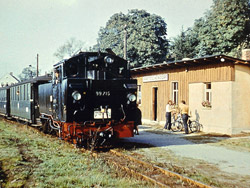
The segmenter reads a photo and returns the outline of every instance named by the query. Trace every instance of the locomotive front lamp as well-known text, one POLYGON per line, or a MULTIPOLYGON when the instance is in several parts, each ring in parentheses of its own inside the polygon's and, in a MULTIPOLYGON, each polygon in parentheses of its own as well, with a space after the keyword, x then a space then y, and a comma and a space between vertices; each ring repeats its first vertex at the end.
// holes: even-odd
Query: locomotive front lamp
POLYGON ((72 94, 73 99, 78 101, 79 100, 81 99, 81 95, 78 91, 74 91, 72 94))
POLYGON ((130 93, 130 95, 129 93, 127 97, 130 102, 132 102, 136 101, 136 96, 135 95, 130 93))
POLYGON ((114 59, 108 56, 107 55, 104 59, 105 62, 109 64, 112 64, 114 61, 114 59))

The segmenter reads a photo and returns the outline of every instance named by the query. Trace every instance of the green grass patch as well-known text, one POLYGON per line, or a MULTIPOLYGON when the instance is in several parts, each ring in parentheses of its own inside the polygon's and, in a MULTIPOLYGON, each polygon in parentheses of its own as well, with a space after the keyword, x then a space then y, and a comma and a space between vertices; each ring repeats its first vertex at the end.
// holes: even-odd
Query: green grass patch
POLYGON ((50 135, 45 136, 36 130, 28 128, 23 125, 16 125, 12 123, 8 123, 0 120, 0 187, 39 187, 43 188, 48 187, 146 187, 145 183, 128 177, 120 177, 113 169, 109 167, 100 159, 95 158, 88 152, 83 153, 69 144, 56 138, 49 136, 50 135))

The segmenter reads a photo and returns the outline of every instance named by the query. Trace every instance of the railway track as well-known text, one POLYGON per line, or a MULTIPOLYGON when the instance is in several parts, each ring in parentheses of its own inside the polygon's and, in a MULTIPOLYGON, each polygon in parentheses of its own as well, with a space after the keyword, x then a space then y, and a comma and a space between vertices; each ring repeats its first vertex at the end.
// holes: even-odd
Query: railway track
MULTIPOLYGON (((116 166, 117 170, 121 170, 134 177, 149 182, 156 187, 188 187, 207 188, 211 188, 211 186, 207 185, 204 184, 200 182, 171 171, 162 168, 152 164, 139 160, 138 159, 120 152, 114 149, 112 149, 107 152, 91 152, 94 157, 99 157, 106 161, 108 165, 116 166)), ((34 129, 38 129, 39 126, 28 126, 29 128, 34 129)), ((81 149, 82 152, 86 152, 86 150, 82 148, 81 149)), ((13 121, 7 120, 5 120, 5 121, 13 123, 13 121)))
POLYGON ((200 182, 173 172, 154 165, 137 159, 129 155, 126 155, 116 150, 112 149, 108 152, 102 153, 97 154, 97 156, 102 157, 105 161, 106 159, 107 164, 114 166, 119 170, 123 170, 124 171, 131 176, 135 177, 136 178, 144 180, 151 183, 152 184, 157 187, 187 187, 208 188, 212 188, 208 185, 206 185, 200 182))

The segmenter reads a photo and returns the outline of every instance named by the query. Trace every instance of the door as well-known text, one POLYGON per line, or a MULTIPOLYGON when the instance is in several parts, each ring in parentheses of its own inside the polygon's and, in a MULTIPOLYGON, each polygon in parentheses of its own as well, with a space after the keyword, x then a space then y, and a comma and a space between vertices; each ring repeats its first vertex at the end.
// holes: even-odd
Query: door
POLYGON ((156 87, 154 87, 152 93, 152 110, 153 114, 152 112, 153 116, 153 121, 157 121, 157 102, 158 88, 156 87))
POLYGON ((61 88, 62 80, 62 70, 61 66, 54 68, 53 83, 53 115, 54 119, 59 120, 63 119, 62 118, 62 112, 61 108, 62 104, 62 92, 61 88))

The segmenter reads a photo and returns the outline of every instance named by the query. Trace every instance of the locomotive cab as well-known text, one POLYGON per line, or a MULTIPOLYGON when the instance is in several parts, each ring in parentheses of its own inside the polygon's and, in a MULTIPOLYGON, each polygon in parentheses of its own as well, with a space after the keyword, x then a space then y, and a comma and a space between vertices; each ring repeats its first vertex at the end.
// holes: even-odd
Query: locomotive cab
POLYGON ((136 100, 136 81, 131 79, 127 67, 127 62, 121 58, 107 54, 100 55, 91 53, 89 54, 79 55, 59 64, 54 68, 53 85, 53 97, 59 100, 53 100, 54 113, 54 117, 59 120, 68 122, 73 121, 80 123, 83 123, 87 121, 96 121, 110 119, 118 121, 125 118, 129 119, 129 108, 134 108, 136 100))

